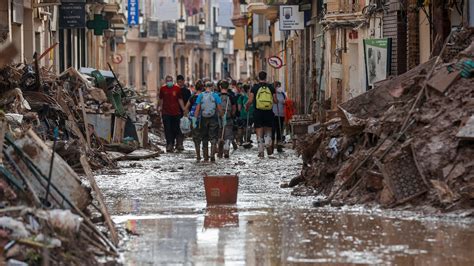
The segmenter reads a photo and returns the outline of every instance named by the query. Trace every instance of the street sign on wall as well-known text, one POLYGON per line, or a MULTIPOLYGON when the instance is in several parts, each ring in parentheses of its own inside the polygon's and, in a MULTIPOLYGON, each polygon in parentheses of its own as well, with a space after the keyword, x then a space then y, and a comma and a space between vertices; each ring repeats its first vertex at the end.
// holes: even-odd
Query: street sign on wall
POLYGON ((300 12, 299 10, 299 6, 297 5, 281 5, 280 8, 279 26, 280 30, 300 30, 304 29, 304 12, 300 12))
POLYGON ((128 0, 128 25, 131 26, 138 25, 139 23, 139 5, 138 0, 128 0))
POLYGON ((85 3, 69 3, 63 1, 59 8, 59 19, 58 21, 60 29, 77 28, 86 28, 86 16, 85 3))
POLYGON ((268 64, 272 67, 276 69, 280 69, 283 65, 283 62, 281 58, 277 56, 270 56, 272 57, 268 58, 268 64))

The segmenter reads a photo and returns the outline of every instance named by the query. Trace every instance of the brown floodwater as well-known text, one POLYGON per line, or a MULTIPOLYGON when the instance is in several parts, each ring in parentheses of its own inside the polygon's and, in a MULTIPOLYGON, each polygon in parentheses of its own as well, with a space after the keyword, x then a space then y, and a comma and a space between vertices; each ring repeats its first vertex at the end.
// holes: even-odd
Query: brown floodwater
POLYGON ((105 195, 114 220, 120 226, 122 236, 121 247, 123 263, 127 265, 340 265, 367 264, 402 265, 474 265, 474 227, 471 220, 463 218, 431 218, 408 212, 394 212, 359 206, 339 208, 311 208, 314 197, 296 197, 290 195, 291 190, 280 188, 280 182, 288 182, 301 168, 301 161, 291 150, 270 159, 258 160, 255 150, 238 150, 232 154, 230 160, 222 160, 215 164, 194 164, 190 143, 182 154, 165 154, 156 159, 139 162, 131 167, 131 162, 122 162, 120 173, 101 175, 97 180, 105 195), (238 204, 223 206, 206 206, 202 176, 206 174, 239 174, 238 204))

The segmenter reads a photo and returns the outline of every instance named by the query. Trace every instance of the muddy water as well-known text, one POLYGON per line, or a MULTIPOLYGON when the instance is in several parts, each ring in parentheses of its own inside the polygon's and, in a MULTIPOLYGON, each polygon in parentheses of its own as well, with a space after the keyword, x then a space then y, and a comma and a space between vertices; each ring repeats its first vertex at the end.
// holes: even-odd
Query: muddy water
POLYGON ((257 160, 255 150, 239 150, 232 154, 230 160, 220 161, 216 164, 195 164, 192 155, 192 146, 188 146, 183 154, 163 155, 157 159, 139 162, 139 166, 127 162, 122 163, 120 173, 104 175, 97 178, 99 185, 103 190, 115 222, 133 234, 126 234, 122 246, 124 264, 131 265, 298 265, 327 264, 336 265, 359 264, 442 265, 474 265, 474 226, 469 221, 417 218, 406 215, 388 214, 379 210, 368 210, 363 208, 341 209, 310 209, 312 197, 290 197, 290 190, 280 188, 279 184, 296 175, 301 167, 301 161, 290 151, 270 159, 257 160), (202 174, 238 174, 240 179, 237 205, 212 207, 206 207, 202 174))

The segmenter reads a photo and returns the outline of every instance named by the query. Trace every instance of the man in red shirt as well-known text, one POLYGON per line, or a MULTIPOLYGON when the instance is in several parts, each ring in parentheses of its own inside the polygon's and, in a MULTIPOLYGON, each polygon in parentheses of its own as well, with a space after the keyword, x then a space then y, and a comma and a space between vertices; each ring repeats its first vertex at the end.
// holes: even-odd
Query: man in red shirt
POLYGON ((179 125, 180 121, 181 113, 181 109, 186 114, 184 103, 182 97, 181 88, 174 84, 173 77, 168 75, 166 78, 166 84, 160 88, 158 105, 159 103, 159 110, 161 110, 162 118, 167 146, 166 147, 166 152, 172 152, 175 145, 176 139, 180 131, 179 125))

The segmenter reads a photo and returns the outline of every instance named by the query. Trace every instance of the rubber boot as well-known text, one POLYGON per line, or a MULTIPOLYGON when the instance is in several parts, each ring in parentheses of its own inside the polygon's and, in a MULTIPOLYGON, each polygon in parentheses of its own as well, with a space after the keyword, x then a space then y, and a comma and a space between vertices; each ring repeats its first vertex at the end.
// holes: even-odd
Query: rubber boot
POLYGON ((223 156, 224 147, 224 143, 223 141, 219 141, 218 145, 217 156, 217 157, 221 159, 223 156))
POLYGON ((284 152, 283 149, 283 143, 282 142, 278 142, 277 145, 277 152, 281 153, 284 152))
POLYGON ((232 141, 230 140, 226 140, 224 144, 223 150, 224 154, 224 158, 229 158, 230 156, 230 145, 232 141))
POLYGON ((199 142, 195 142, 195 147, 196 157, 196 161, 199 162, 201 161, 200 143, 199 142))
POLYGON ((184 135, 181 135, 181 134, 176 137, 176 150, 179 152, 184 151, 184 144, 183 146, 184 140, 184 135))
POLYGON ((262 138, 260 138, 257 140, 258 144, 258 157, 260 158, 264 158, 264 152, 265 146, 264 139, 262 138))
POLYGON ((273 153, 273 148, 271 135, 267 134, 265 134, 264 141, 267 152, 267 155, 272 155, 273 153))
POLYGON ((217 151, 217 144, 215 143, 211 143, 211 154, 210 158, 211 162, 215 162, 216 160, 215 155, 217 151))
POLYGON ((244 135, 243 133, 243 129, 238 129, 237 134, 237 141, 239 145, 242 145, 243 143, 243 139, 244 135))
POLYGON ((208 142, 203 142, 203 146, 202 148, 203 152, 204 162, 208 162, 209 160, 209 151, 208 142))
POLYGON ((232 140, 232 145, 234 150, 237 150, 238 148, 237 142, 234 140, 232 140))

